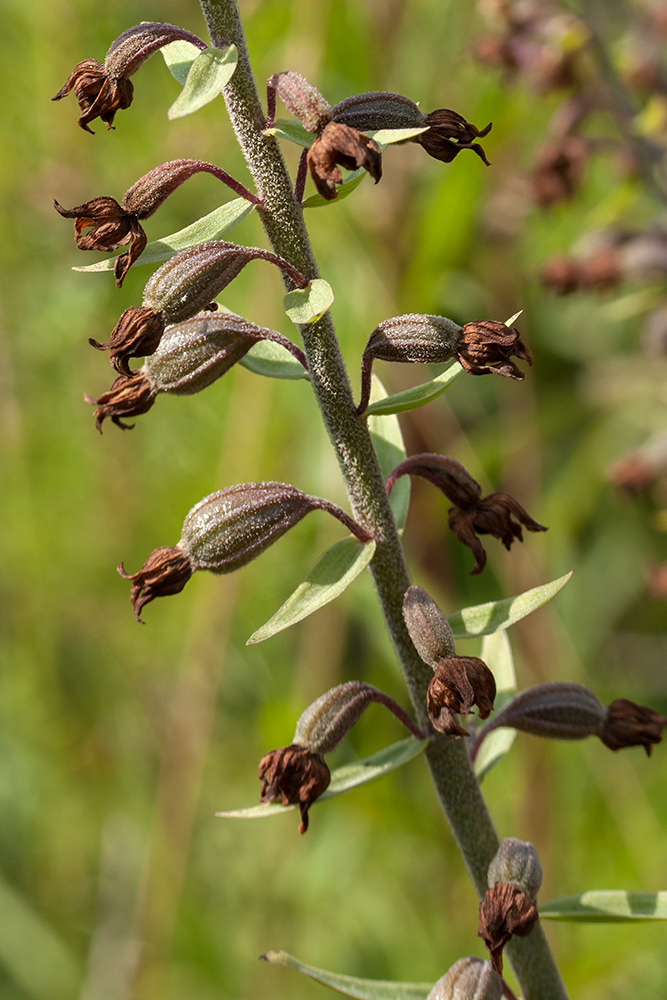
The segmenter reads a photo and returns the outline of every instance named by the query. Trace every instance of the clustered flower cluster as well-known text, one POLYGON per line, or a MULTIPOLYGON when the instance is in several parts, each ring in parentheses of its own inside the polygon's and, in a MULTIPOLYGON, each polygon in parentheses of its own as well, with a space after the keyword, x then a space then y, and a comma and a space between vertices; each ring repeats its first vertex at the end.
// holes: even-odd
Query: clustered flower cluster
MULTIPOLYGON (((159 394, 187 395, 201 391, 223 375, 261 341, 272 341, 291 353, 308 378, 308 361, 303 350, 279 333, 218 309, 215 299, 251 260, 263 260, 279 268, 290 288, 305 289, 312 278, 272 251, 217 239, 185 249, 159 267, 145 285, 141 304, 124 310, 106 343, 89 340, 96 349, 107 351, 117 377, 108 391, 90 398, 98 431, 106 419, 126 430, 126 421, 149 411, 159 394), (141 369, 129 367, 133 358, 145 358, 141 369)), ((482 721, 493 713, 497 686, 492 672, 482 658, 458 655, 448 620, 424 589, 412 585, 404 595, 403 612, 407 636, 433 677, 424 693, 423 729, 393 700, 373 686, 355 680, 331 689, 301 715, 291 744, 268 752, 260 762, 261 800, 299 807, 301 834, 308 829, 310 807, 328 790, 332 777, 325 760, 373 701, 385 705, 417 740, 469 738, 467 717, 475 705, 482 721)), ((365 169, 377 184, 382 175, 382 149, 367 131, 402 129, 431 156, 447 164, 466 148, 489 163, 478 140, 488 134, 491 124, 480 130, 449 108, 424 114, 411 99, 394 93, 362 93, 331 107, 317 89, 298 73, 284 72, 269 78, 267 131, 273 127, 277 97, 313 138, 302 158, 294 188, 297 201, 301 201, 308 172, 321 198, 334 200, 344 179, 341 170, 365 169)), ((118 572, 131 583, 131 604, 138 622, 144 606, 156 598, 179 593, 195 572, 229 573, 252 561, 309 513, 322 509, 336 518, 362 544, 375 541, 370 530, 332 503, 281 482, 256 482, 225 487, 203 499, 187 513, 178 543, 155 549, 138 572, 127 573, 121 562, 118 572)), ((410 313, 385 320, 371 333, 361 360, 361 396, 355 419, 365 421, 370 402, 372 367, 375 361, 427 364, 458 363, 467 375, 493 374, 516 380, 525 378, 513 358, 533 364, 531 353, 515 326, 485 319, 459 325, 445 317, 410 313)), ((545 684, 523 691, 468 741, 472 759, 489 731, 504 725, 544 737, 574 739, 596 734, 612 750, 640 744, 649 754, 667 723, 657 712, 620 699, 605 710, 593 693, 575 684, 545 684)), ((505 840, 489 869, 489 889, 481 903, 479 933, 490 952, 490 962, 462 958, 434 987, 429 1000, 474 996, 499 1000, 502 993, 503 948, 513 935, 528 935, 537 920, 535 899, 542 875, 533 845, 505 840)), ((255 206, 262 200, 214 164, 194 159, 181 159, 162 164, 141 177, 121 198, 97 197, 68 210, 54 202, 59 214, 73 220, 79 249, 108 251, 128 247, 114 262, 118 288, 148 245, 142 225, 183 182, 197 173, 209 173, 255 206)), ((488 557, 479 536, 492 535, 508 549, 528 532, 546 531, 514 497, 500 491, 484 497, 480 486, 457 460, 427 452, 406 458, 387 476, 387 494, 404 475, 424 477, 450 501, 449 528, 474 553, 473 575, 483 571, 488 557)), ((111 45, 104 64, 88 59, 78 65, 53 100, 74 92, 81 111, 78 124, 87 131, 98 116, 111 129, 116 113, 130 106, 133 90, 130 77, 153 52, 176 40, 187 40, 202 51, 206 44, 175 26, 151 23, 128 29, 111 45)), ((527 61, 547 85, 568 77, 570 60, 552 64, 531 55, 524 38, 540 20, 508 24, 512 30, 495 51, 488 40, 480 50, 513 73, 527 61)))

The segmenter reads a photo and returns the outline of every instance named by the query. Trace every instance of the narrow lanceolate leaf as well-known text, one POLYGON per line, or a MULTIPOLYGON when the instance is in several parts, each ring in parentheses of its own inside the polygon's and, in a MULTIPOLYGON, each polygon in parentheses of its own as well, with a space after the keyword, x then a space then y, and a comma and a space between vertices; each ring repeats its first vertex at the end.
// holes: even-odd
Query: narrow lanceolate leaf
POLYGON ((295 325, 309 324, 318 320, 331 306, 334 300, 334 293, 329 284, 323 279, 319 278, 311 281, 305 289, 295 289, 285 295, 283 302, 286 314, 295 325))
POLYGON ((376 141, 382 148, 394 143, 405 142, 428 130, 428 126, 423 127, 400 129, 383 129, 375 131, 369 131, 364 133, 376 141))
POLYGON ((252 347, 246 356, 240 360, 239 364, 256 374, 266 377, 291 380, 307 379, 307 373, 303 366, 296 360, 288 350, 279 344, 271 341, 261 341, 252 347))
POLYGON ((260 957, 271 964, 281 965, 298 971, 342 994, 361 1000, 425 1000, 432 988, 432 984, 420 983, 408 983, 363 979, 334 973, 307 965, 283 951, 271 951, 260 957))
MULTIPOLYGON (((218 239, 248 216, 254 209, 254 205, 245 198, 237 198, 221 206, 192 224, 160 240, 149 243, 133 267, 149 264, 161 263, 169 259, 177 253, 203 242, 218 239)), ((113 271, 116 257, 111 257, 90 265, 73 267, 72 270, 86 272, 100 272, 113 271)))
POLYGON ((216 98, 231 78, 236 68, 237 60, 237 51, 235 45, 231 44, 223 49, 208 48, 198 54, 191 66, 181 93, 168 111, 168 117, 173 120, 193 113, 216 98))
POLYGON ((430 381, 419 385, 413 388, 387 397, 370 404, 366 412, 367 415, 400 413, 421 407, 437 397, 447 389, 464 370, 458 362, 454 362, 443 372, 430 381))
POLYGON ((305 148, 309 148, 315 138, 314 134, 309 132, 298 122, 291 120, 277 119, 272 127, 264 131, 263 135, 270 135, 277 138, 290 141, 305 148))
MULTIPOLYGON (((376 779, 410 761, 425 749, 428 741, 409 737, 373 754, 332 771, 331 782, 328 788, 312 805, 316 806, 319 802, 342 794, 376 779)), ((283 805, 274 802, 260 804, 243 809, 215 813, 216 816, 226 818, 259 818, 278 815, 299 808, 295 805, 283 805)))
POLYGON ((349 196, 364 179, 367 175, 365 168, 361 167, 354 171, 343 174, 343 183, 336 188, 337 193, 335 199, 327 200, 316 194, 309 197, 302 203, 302 208, 309 208, 329 206, 337 203, 349 196))
MULTIPOLYGON (((484 637, 480 656, 494 674, 497 690, 494 706, 496 712, 511 700, 517 689, 517 683, 512 652, 507 632, 503 630, 484 637)), ((491 732, 482 744, 475 761, 474 769, 479 781, 509 751, 516 737, 516 730, 508 728, 501 728, 491 732)))
POLYGON ((182 85, 184 85, 193 62, 202 51, 193 44, 185 40, 177 40, 159 49, 169 70, 175 79, 182 85))
POLYGON ((260 642, 300 621, 339 596, 369 563, 374 553, 376 545, 373 540, 363 544, 354 538, 350 537, 336 543, 321 556, 303 581, 268 622, 256 631, 247 641, 248 645, 260 642))
POLYGON ((542 918, 584 922, 622 922, 667 920, 667 891, 646 892, 615 890, 595 890, 553 900, 545 904, 540 904, 539 913, 542 918))
POLYGON ((546 603, 562 589, 572 576, 571 572, 562 577, 513 597, 466 608, 447 617, 454 636, 457 639, 488 635, 507 628, 546 603))
MULTIPOLYGON (((381 415, 375 413, 368 418, 368 427, 383 477, 386 480, 393 469, 407 457, 399 422, 395 414, 381 415)), ((410 499, 410 476, 402 476, 396 481, 390 497, 390 502, 399 531, 403 529, 408 511, 410 499)), ((386 391, 377 376, 372 375, 371 403, 387 398, 386 391)))

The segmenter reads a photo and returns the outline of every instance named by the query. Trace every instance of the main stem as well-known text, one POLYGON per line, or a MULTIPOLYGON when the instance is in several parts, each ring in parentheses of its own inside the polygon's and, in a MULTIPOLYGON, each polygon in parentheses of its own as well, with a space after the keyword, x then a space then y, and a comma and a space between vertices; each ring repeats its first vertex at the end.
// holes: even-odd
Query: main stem
MULTIPOLYGON (((375 536, 377 548, 370 566, 386 624, 404 673, 417 718, 423 728, 429 727, 425 712, 427 686, 432 674, 415 652, 402 618, 402 599, 411 581, 382 477, 365 419, 359 417, 329 312, 317 322, 300 328, 314 392, 340 464, 354 517, 375 536)), ((311 280, 319 275, 300 207, 295 198, 290 178, 275 138, 262 135, 265 117, 249 61, 243 27, 235 0, 200 0, 214 47, 234 43, 238 52, 238 67, 223 92, 229 115, 263 205, 259 212, 272 248, 311 280)), ((487 889, 487 868, 500 843, 462 741, 436 736, 426 751, 427 762, 440 800, 479 895, 487 889)), ((526 1000, 567 1000, 565 989, 539 924, 527 938, 512 940, 507 951, 526 1000)))

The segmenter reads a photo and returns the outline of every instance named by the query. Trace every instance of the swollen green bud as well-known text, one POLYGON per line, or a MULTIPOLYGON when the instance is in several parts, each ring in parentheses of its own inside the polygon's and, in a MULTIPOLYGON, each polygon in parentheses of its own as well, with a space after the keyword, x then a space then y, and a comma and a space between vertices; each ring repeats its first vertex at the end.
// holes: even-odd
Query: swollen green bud
POLYGON ((267 82, 267 93, 269 97, 269 118, 272 125, 276 93, 290 113, 301 122, 306 130, 313 133, 319 133, 332 118, 331 107, 318 89, 299 73, 289 71, 272 75, 267 82))
POLYGON ((501 844, 488 869, 488 884, 490 888, 499 882, 515 885, 532 898, 536 897, 542 882, 542 868, 536 851, 531 843, 521 841, 515 838, 506 838, 501 844))

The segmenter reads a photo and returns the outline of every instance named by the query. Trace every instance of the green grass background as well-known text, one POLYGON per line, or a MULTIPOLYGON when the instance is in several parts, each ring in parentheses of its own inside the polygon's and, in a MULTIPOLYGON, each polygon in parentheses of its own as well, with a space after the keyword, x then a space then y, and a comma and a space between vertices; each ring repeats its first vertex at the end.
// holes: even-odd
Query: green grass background
MULTIPOLYGON (((407 702, 367 574, 333 605, 264 644, 246 649, 244 640, 279 607, 319 554, 343 534, 335 521, 315 513, 254 563, 232 577, 196 576, 183 593, 147 607, 145 628, 135 624, 117 562, 134 571, 154 547, 176 542, 184 514, 203 495, 236 482, 277 478, 345 504, 339 473, 306 383, 277 383, 235 369, 199 397, 161 399, 127 434, 107 424, 99 438, 82 393, 100 394, 112 381, 106 359, 86 345, 89 336, 104 340, 124 307, 138 303, 149 269, 135 268, 119 293, 108 274, 81 275, 70 268, 88 260, 72 243, 71 227, 54 213, 52 197, 68 207, 104 193, 116 196, 158 162, 185 155, 213 159, 242 180, 248 178, 220 101, 174 123, 165 116, 179 89, 157 55, 137 74, 134 106, 92 137, 76 128, 76 101, 49 102, 80 58, 102 57, 113 37, 139 20, 164 20, 204 33, 195 0, 119 0, 108 7, 85 0, 1 0, 3 98, 0 352, 2 487, 0 803, 0 994, 3 1000, 233 1000, 325 997, 324 987, 256 960, 265 950, 284 948, 307 962, 358 976, 434 981, 462 954, 480 954, 474 894, 419 759, 379 783, 314 809, 308 836, 299 838, 295 816, 246 823, 213 819, 214 812, 257 800, 256 762, 267 749, 289 742, 297 714, 329 686, 357 677, 407 702)), ((445 610, 513 594, 575 569, 572 581, 556 601, 511 631, 521 686, 557 678, 589 684, 606 701, 626 696, 667 712, 663 603, 643 597, 645 567, 667 555, 654 518, 661 496, 631 502, 609 488, 604 470, 665 420, 665 361, 646 365, 637 348, 640 318, 617 307, 627 292, 557 301, 538 288, 538 266, 596 222, 652 217, 639 183, 620 179, 606 160, 594 161, 579 197, 546 213, 527 207, 512 241, 496 236, 509 187, 524 175, 558 98, 507 85, 474 61, 469 43, 481 26, 472 7, 452 0, 247 0, 241 3, 257 78, 290 68, 312 79, 332 102, 365 90, 406 92, 426 110, 446 106, 493 130, 486 141, 490 170, 470 153, 441 165, 412 145, 387 151, 383 181, 307 217, 322 271, 337 293, 333 313, 357 393, 359 359, 369 333, 382 318, 410 311, 502 320, 523 307, 520 328, 536 357, 525 382, 462 376, 446 396, 402 419, 408 451, 436 450, 461 459, 488 489, 512 491, 549 530, 508 554, 491 539, 484 577, 467 576, 473 559, 446 529, 446 503, 426 483, 416 483, 405 541, 414 581, 429 588, 445 610)), ((542 899, 595 888, 666 889, 667 756, 660 746, 649 762, 639 748, 614 755, 596 742, 551 744, 520 735, 511 754, 484 782, 499 833, 534 841, 546 870, 542 899)), ((571 996, 583 1000, 663 1000, 667 965, 664 924, 640 926, 547 926, 571 996)), ((277 274, 261 262, 249 266, 223 297, 225 306, 292 336, 277 274)), ((227 198, 211 177, 190 180, 147 224, 149 239, 166 235, 211 210, 227 198)), ((401 737, 395 722, 374 706, 337 753, 337 763, 371 752, 401 737)), ((392 392, 424 380, 416 368, 379 367, 392 392)), ((258 220, 251 216, 232 235, 244 244, 264 243, 258 220)))

